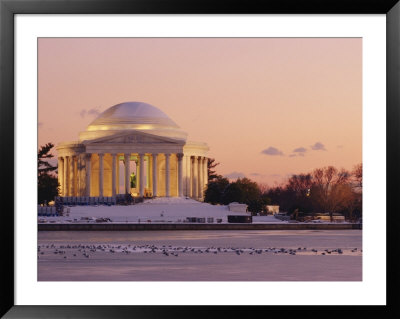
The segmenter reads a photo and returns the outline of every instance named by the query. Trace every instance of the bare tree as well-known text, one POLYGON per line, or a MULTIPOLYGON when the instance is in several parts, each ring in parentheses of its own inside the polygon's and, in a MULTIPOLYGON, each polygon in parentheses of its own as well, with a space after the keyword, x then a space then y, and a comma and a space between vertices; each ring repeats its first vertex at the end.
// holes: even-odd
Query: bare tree
POLYGON ((258 183, 258 186, 262 194, 267 193, 270 188, 268 184, 266 183, 258 183))
POLYGON ((338 170, 332 166, 314 170, 313 175, 313 181, 314 181, 311 192, 312 199, 320 208, 329 213, 331 221, 333 221, 333 214, 348 206, 349 202, 350 201, 354 200, 353 193, 350 183, 350 173, 344 169, 338 170))
POLYGON ((355 166, 352 172, 353 177, 355 184, 355 185, 357 188, 362 189, 363 170, 363 166, 362 163, 356 165, 355 166))
POLYGON ((311 174, 300 174, 298 175, 292 175, 289 180, 287 186, 287 188, 293 190, 296 194, 298 196, 307 196, 308 193, 313 184, 312 178, 311 174))
POLYGON ((359 218, 361 216, 362 212, 362 198, 363 176, 363 167, 362 163, 358 163, 360 164, 355 165, 352 172, 353 182, 354 195, 355 197, 353 203, 353 204, 349 209, 350 217, 352 220, 353 216, 353 212, 355 208, 360 212, 359 218))

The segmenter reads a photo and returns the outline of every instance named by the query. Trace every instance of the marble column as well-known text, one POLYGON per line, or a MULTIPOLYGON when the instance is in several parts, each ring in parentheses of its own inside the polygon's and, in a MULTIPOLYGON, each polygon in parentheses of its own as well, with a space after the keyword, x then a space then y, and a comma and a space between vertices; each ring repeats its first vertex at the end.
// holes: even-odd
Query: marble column
POLYGON ((186 156, 186 169, 187 175, 186 192, 186 196, 188 197, 192 197, 192 181, 191 183, 192 175, 192 161, 190 156, 186 156))
POLYGON ((69 175, 69 196, 75 196, 74 181, 74 163, 75 159, 74 156, 70 156, 70 165, 69 170, 70 168, 69 175))
POLYGON ((89 152, 85 157, 85 173, 86 181, 85 185, 86 189, 86 196, 90 197, 91 185, 91 155, 89 152))
POLYGON ((206 186, 208 183, 208 158, 206 157, 204 157, 204 178, 203 185, 204 183, 204 188, 206 188, 206 186))
POLYGON ((116 155, 116 161, 117 159, 116 164, 116 194, 119 194, 120 192, 120 178, 119 174, 120 166, 120 157, 117 153, 116 155))
POLYGON ((68 184, 69 186, 68 179, 68 168, 69 156, 65 156, 64 159, 64 179, 63 184, 64 182, 63 189, 64 191, 63 196, 67 196, 69 195, 68 184))
POLYGON ((125 168, 125 192, 126 194, 130 194, 130 154, 124 154, 125 168))
POLYGON ((77 183, 78 191, 77 196, 83 196, 85 195, 83 190, 84 184, 84 175, 83 177, 84 171, 84 159, 83 154, 82 154, 78 155, 77 171, 78 179, 77 183))
POLYGON ((60 185, 60 196, 63 196, 64 192, 64 176, 63 178, 64 170, 64 161, 63 157, 58 157, 58 182, 60 185))
POLYGON ((178 195, 179 197, 183 197, 183 160, 183 155, 182 153, 178 153, 177 155, 178 165, 178 195))
POLYGON ((99 158, 99 196, 102 197, 103 197, 104 183, 104 171, 103 166, 104 158, 104 154, 100 153, 98 154, 99 158))
POLYGON ((198 165, 197 156, 193 156, 192 161, 192 177, 193 175, 192 182, 192 198, 198 199, 198 165))
POLYGON ((153 197, 157 197, 157 183, 158 177, 157 162, 157 158, 158 154, 157 153, 153 153, 155 154, 152 154, 152 160, 153 158, 152 165, 152 173, 153 181, 152 179, 153 191, 153 197))
POLYGON ((165 156, 165 170, 166 176, 165 180, 166 184, 165 183, 166 189, 166 197, 169 197, 170 195, 170 156, 171 154, 166 153, 165 156))
POLYGON ((138 155, 139 157, 139 194, 142 198, 144 195, 144 187, 145 189, 144 180, 144 154, 140 154, 138 155))
POLYGON ((112 173, 112 197, 115 197, 116 193, 116 156, 118 155, 114 154, 111 154, 112 158, 112 169, 111 167, 112 173))
POLYGON ((205 195, 205 193, 204 195, 205 191, 208 178, 207 171, 207 158, 205 157, 203 157, 203 185, 202 183, 203 191, 203 199, 205 195))
POLYGON ((76 156, 76 161, 74 166, 75 178, 75 196, 81 196, 80 191, 80 156, 81 158, 80 154, 76 156))
POLYGON ((203 158, 199 156, 198 159, 198 198, 201 199, 203 198, 203 158))

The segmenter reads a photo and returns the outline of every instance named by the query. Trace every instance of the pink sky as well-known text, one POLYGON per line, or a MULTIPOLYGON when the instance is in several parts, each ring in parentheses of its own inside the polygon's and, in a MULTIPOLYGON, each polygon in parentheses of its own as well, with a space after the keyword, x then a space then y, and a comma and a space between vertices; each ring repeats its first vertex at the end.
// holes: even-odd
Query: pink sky
POLYGON ((288 175, 311 171, 315 168, 329 165, 349 169, 362 161, 362 38, 78 38, 40 38, 38 51, 39 67, 38 145, 78 140, 79 131, 84 131, 97 114, 118 103, 130 101, 146 102, 159 108, 189 134, 188 140, 206 142, 210 148, 209 156, 220 162, 216 172, 229 176, 243 176, 271 185, 284 181, 288 175))

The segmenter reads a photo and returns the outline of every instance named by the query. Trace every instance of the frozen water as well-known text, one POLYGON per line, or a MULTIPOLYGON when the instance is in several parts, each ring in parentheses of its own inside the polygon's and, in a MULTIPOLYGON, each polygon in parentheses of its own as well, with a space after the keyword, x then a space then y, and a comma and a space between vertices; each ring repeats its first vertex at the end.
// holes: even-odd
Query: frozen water
POLYGON ((314 230, 276 231, 188 231, 86 232, 39 232, 38 245, 38 280, 43 281, 358 281, 362 280, 362 230, 314 230))

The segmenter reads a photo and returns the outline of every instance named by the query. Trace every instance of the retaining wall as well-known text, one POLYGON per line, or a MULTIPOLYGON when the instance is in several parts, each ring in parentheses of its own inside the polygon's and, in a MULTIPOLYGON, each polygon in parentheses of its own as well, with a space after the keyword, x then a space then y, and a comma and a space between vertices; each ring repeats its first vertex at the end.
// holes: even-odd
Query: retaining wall
POLYGON ((299 223, 277 224, 225 224, 193 224, 189 223, 181 224, 177 224, 173 223, 169 224, 142 224, 118 223, 100 224, 89 223, 85 224, 38 224, 38 230, 41 231, 121 231, 170 230, 333 230, 356 229, 362 229, 362 224, 342 224, 338 223, 326 224, 299 223))

